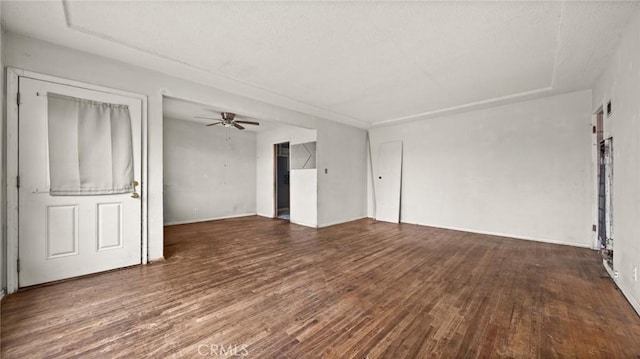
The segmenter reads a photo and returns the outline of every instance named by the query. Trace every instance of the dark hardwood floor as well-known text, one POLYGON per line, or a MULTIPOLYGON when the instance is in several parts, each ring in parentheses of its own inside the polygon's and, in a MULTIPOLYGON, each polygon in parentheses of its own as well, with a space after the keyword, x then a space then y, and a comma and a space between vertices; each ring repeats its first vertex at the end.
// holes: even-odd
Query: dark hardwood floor
POLYGON ((597 253, 590 250, 410 225, 398 225, 362 220, 317 230, 259 216, 166 227, 166 261, 109 272, 24 290, 3 299, 1 311, 1 358, 94 357, 106 358, 171 357, 205 357, 300 358, 357 358, 576 357, 640 357, 640 319, 604 272, 597 253))

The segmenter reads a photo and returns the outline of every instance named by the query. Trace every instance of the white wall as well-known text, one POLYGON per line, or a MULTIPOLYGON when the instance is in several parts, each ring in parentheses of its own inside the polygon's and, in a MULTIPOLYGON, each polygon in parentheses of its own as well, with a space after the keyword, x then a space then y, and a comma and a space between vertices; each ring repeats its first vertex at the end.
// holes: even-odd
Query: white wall
POLYGON ((352 127, 333 122, 325 121, 316 124, 318 141, 317 142, 318 206, 318 226, 322 227, 366 217, 367 199, 367 163, 366 130, 352 127))
MULTIPOLYGON (((11 33, 4 33, 2 54, 4 65, 132 92, 148 95, 148 148, 149 152, 148 167, 149 172, 148 189, 148 212, 149 260, 162 258, 163 248, 163 206, 162 101, 164 95, 210 105, 285 123, 308 128, 329 122, 315 117, 241 96, 191 82, 113 60, 11 33)), ((367 199, 363 195, 362 202, 367 199)))
POLYGON ((640 314, 640 283, 633 279, 633 269, 640 266, 640 13, 636 12, 626 29, 611 59, 603 72, 594 85, 592 110, 593 114, 608 101, 612 101, 613 115, 604 119, 605 138, 613 136, 614 168, 614 177, 612 197, 613 205, 614 249, 613 267, 618 273, 617 284, 640 314))
MULTIPOLYGON (((280 126, 276 128, 258 133, 256 148, 256 204, 257 214, 266 217, 275 217, 274 190, 274 144, 286 142, 297 144, 316 141, 316 131, 292 126, 280 126)), ((313 227, 317 226, 317 219, 315 201, 317 191, 316 184, 305 180, 311 172, 315 175, 315 170, 308 169, 304 170, 290 170, 290 218, 291 222, 313 227), (298 171, 307 171, 302 174, 298 171)))
POLYGON ((290 222, 310 227, 317 227, 317 169, 292 169, 290 173, 290 222))
POLYGON ((185 223, 247 215, 256 214, 256 132, 232 130, 229 141, 226 137, 226 129, 221 127, 206 127, 197 122, 166 118, 163 125, 164 139, 164 225, 170 224, 185 223))
POLYGON ((584 91, 399 125, 370 129, 374 170, 377 162, 377 150, 380 143, 393 140, 403 140, 403 160, 401 222, 457 229, 590 247, 592 243, 591 146, 591 91, 584 91))

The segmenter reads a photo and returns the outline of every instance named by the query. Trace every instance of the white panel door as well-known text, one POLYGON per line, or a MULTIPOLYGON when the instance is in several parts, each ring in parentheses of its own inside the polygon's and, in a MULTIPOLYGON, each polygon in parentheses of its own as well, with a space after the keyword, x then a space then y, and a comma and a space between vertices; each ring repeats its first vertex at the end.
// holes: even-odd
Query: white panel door
POLYGON ((375 183, 376 213, 376 220, 395 223, 399 223, 400 217, 401 176, 402 170, 402 141, 393 141, 380 144, 378 148, 378 158, 376 178, 374 179, 375 183))
POLYGON ((20 77, 19 88, 21 103, 19 107, 19 174, 20 178, 19 197, 19 286, 23 287, 137 264, 141 263, 141 200, 129 194, 78 196, 50 196, 49 191, 49 171, 47 115, 47 92, 103 102, 128 105, 132 123, 134 166, 134 178, 140 183, 141 165, 141 129, 142 103, 140 99, 132 98, 43 81, 20 77))

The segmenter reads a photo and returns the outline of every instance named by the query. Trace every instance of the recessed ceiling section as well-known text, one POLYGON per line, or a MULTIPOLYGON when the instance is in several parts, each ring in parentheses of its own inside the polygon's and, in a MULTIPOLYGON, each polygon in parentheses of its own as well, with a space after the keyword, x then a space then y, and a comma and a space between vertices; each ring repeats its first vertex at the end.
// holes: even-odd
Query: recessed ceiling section
MULTIPOLYGON (((204 125, 216 122, 222 119, 221 112, 231 112, 235 113, 237 119, 242 120, 259 122, 259 125, 248 125, 244 126, 246 130, 253 132, 262 132, 274 129, 280 126, 289 126, 272 121, 266 120, 238 112, 232 109, 226 109, 185 100, 165 96, 163 99, 163 117, 173 119, 200 123, 204 125), (212 118, 209 120, 195 117, 207 117, 212 118)), ((225 127, 211 127, 215 129, 222 129, 225 127)))
MULTIPOLYGON (((132 59, 142 53, 157 58, 158 62, 148 62, 148 67, 179 76, 179 71, 207 74, 208 84, 237 93, 242 92, 257 99, 299 111, 347 123, 380 124, 396 120, 419 118, 458 108, 470 109, 477 104, 504 103, 508 100, 538 96, 589 88, 605 64, 631 14, 638 9, 638 2, 575 2, 567 1, 487 2, 143 2, 94 2, 70 1, 57 3, 64 15, 58 16, 51 5, 33 5, 27 2, 2 1, 3 22, 8 30, 52 40, 75 48, 91 48, 90 39, 113 45, 114 58, 125 54, 123 49, 130 49, 132 59), (238 84, 232 91, 230 83, 238 84)), ((107 47, 91 51, 108 53, 107 47)))
MULTIPOLYGON (((170 118, 183 121, 197 122, 205 125, 219 121, 222 117, 221 112, 234 112, 232 110, 219 108, 198 103, 165 96, 162 101, 162 116, 166 118, 170 118), (197 118, 199 117, 209 117, 210 119, 197 118)), ((243 114, 237 113, 238 118, 242 117, 244 120, 260 122, 260 126, 245 126, 245 129, 251 131, 263 131, 271 127, 269 123, 243 114)))
POLYGON ((150 6, 148 2, 105 3, 69 2, 68 13, 71 27, 245 82, 308 103, 371 122, 386 120, 399 114, 403 116, 485 99, 549 87, 551 83, 561 7, 561 2, 519 3, 279 3, 157 2, 150 6))

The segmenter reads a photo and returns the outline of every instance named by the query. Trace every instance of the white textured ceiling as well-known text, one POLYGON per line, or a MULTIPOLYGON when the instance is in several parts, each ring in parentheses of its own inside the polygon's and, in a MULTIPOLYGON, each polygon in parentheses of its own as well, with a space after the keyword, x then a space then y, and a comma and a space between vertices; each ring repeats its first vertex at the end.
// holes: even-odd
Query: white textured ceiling
POLYGON ((43 3, 2 1, 2 22, 8 30, 143 66, 299 111, 363 127, 433 116, 438 114, 581 89, 589 88, 602 69, 630 16, 637 8, 637 2, 566 2, 562 1, 536 2, 158 2, 49 2, 43 3))

